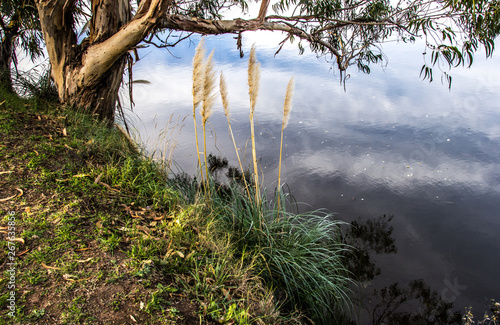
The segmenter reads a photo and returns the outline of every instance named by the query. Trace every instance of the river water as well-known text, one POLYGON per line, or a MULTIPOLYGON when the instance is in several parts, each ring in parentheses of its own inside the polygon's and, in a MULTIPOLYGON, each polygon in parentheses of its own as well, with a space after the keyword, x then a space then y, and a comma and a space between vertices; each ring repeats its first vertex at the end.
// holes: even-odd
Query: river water
MULTIPOLYGON (((243 38, 246 57, 240 60, 234 38, 227 36, 206 38, 207 51, 214 49, 216 69, 224 72, 228 83, 233 129, 238 144, 243 150, 249 143, 247 61, 250 46, 255 43, 261 67, 261 88, 256 109, 257 151, 266 187, 272 189, 277 183, 282 106, 288 80, 293 75, 295 79, 294 101, 289 124, 285 131, 282 181, 286 183, 304 211, 323 208, 336 213, 338 218, 348 222, 372 220, 384 215, 392 217, 389 224, 397 251, 371 257, 381 273, 365 282, 365 294, 396 282, 403 286, 415 279, 422 279, 446 302, 453 303, 457 311, 471 305, 482 316, 491 298, 500 299, 500 73, 499 55, 485 61, 483 53, 479 53, 471 69, 459 68, 452 70, 453 81, 451 91, 441 83, 439 71, 435 71, 433 84, 419 79, 424 46, 394 43, 383 46, 390 61, 386 67, 373 66, 371 75, 360 74, 353 67, 344 88, 339 81, 339 75, 328 62, 309 53, 299 56, 295 47, 286 47, 275 57, 279 37, 266 33, 248 33, 243 38)), ((170 147, 177 167, 190 174, 196 173, 196 155, 191 102, 191 63, 198 38, 167 51, 147 49, 140 52, 141 58, 134 71, 134 79, 148 80, 150 84, 134 84, 134 112, 128 115, 150 152, 162 150, 168 156, 170 147)), ((237 162, 219 98, 209 127, 208 152, 227 157, 234 166, 237 162)), ((246 156, 246 166, 250 165, 250 156, 246 156)))

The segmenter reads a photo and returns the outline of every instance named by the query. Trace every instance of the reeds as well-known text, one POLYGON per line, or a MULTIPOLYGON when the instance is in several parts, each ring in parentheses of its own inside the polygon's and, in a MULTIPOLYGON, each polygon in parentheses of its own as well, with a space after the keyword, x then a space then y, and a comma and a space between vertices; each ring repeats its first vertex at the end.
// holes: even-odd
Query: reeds
POLYGON ((212 115, 215 98, 214 92, 216 81, 216 77, 214 69, 213 58, 214 51, 212 51, 207 59, 204 58, 205 51, 204 46, 204 42, 203 38, 197 46, 193 62, 193 116, 195 131, 197 153, 202 183, 206 183, 206 188, 208 188, 209 179, 209 175, 207 159, 206 130, 206 125, 208 118, 212 115), (202 120, 204 156, 205 176, 203 174, 202 166, 199 147, 196 118, 196 108, 200 106, 200 115, 202 120))
MULTIPOLYGON (((283 109, 283 117, 281 130, 280 153, 279 159, 278 182, 278 190, 281 190, 281 168, 282 158, 283 138, 284 130, 286 127, 290 118, 290 114, 292 107, 292 102, 294 83, 294 78, 292 77, 287 85, 285 97, 283 109)), ((278 205, 279 207, 279 202, 278 205)))
POLYGON ((214 51, 212 51, 204 65, 204 71, 203 94, 202 105, 200 109, 200 114, 202 118, 203 137, 204 145, 204 151, 205 167, 207 187, 208 189, 209 176, 207 156, 206 135, 206 123, 208 119, 213 113, 213 107, 215 100, 215 95, 213 92, 215 88, 215 83, 216 79, 215 74, 213 60, 213 55, 214 51))
MULTIPOLYGON (((260 66, 257 61, 255 48, 252 47, 248 64, 248 76, 253 173, 255 188, 248 186, 231 125, 227 86, 224 76, 221 72, 219 85, 221 97, 231 136, 245 183, 246 193, 234 184, 230 184, 223 193, 215 189, 215 182, 210 182, 207 159, 206 134, 206 123, 212 112, 214 101, 215 75, 212 60, 213 52, 205 62, 202 50, 197 48, 197 57, 193 62, 194 67, 193 78, 193 107, 200 107, 204 139, 205 169, 201 165, 199 157, 200 173, 204 169, 206 179, 204 201, 211 205, 211 211, 218 211, 221 229, 233 235, 235 251, 243 255, 248 251, 256 255, 252 262, 260 277, 269 288, 275 288, 275 298, 292 310, 298 307, 307 312, 315 323, 329 323, 350 307, 349 295, 349 287, 352 283, 343 259, 349 248, 342 243, 340 232, 341 222, 332 220, 332 215, 316 211, 306 214, 296 214, 286 211, 292 204, 289 196, 281 190, 281 167, 283 151, 284 131, 289 121, 292 104, 294 77, 290 79, 286 91, 283 108, 278 175, 277 201, 269 201, 264 189, 261 197, 255 137, 255 110, 259 90, 260 74, 260 66)), ((198 188, 190 186, 189 189, 198 193, 198 188)), ((198 194, 192 194, 185 197, 193 197, 198 194)), ((196 119, 195 109, 192 117, 196 119)))
MULTIPOLYGON (((205 66, 204 61, 204 56, 205 52, 204 45, 204 40, 203 37, 196 48, 195 55, 193 59, 193 87, 192 91, 193 97, 193 117, 195 134, 196 142, 196 146, 198 162, 198 167, 201 168, 201 162, 199 146, 197 130, 196 114, 196 110, 202 100, 203 87, 204 79, 204 70, 205 66)), ((204 183, 203 177, 203 173, 200 168, 201 178, 204 183)))
POLYGON ((221 72, 219 81, 220 88, 220 92, 224 110, 225 116, 226 116, 231 137, 235 150, 240 168, 245 188, 250 199, 251 196, 246 180, 245 173, 243 168, 234 136, 231 125, 230 118, 230 111, 229 106, 227 86, 225 78, 223 73, 221 72))
POLYGON ((252 154, 254 177, 255 188, 256 202, 260 202, 259 177, 258 164, 257 160, 255 140, 254 115, 257 98, 259 90, 260 80, 260 65, 256 59, 256 55, 255 46, 252 46, 248 66, 248 83, 249 87, 250 107, 250 117, 249 115, 251 130, 252 154))

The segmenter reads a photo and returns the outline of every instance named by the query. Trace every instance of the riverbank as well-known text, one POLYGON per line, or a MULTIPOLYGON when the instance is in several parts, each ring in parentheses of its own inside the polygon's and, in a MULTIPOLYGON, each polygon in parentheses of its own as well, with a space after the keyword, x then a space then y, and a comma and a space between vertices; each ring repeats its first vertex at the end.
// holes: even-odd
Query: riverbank
POLYGON ((213 183, 208 190, 200 188, 195 180, 185 175, 169 175, 162 164, 143 156, 141 149, 117 128, 109 128, 86 115, 78 114, 53 103, 35 99, 27 100, 5 92, 0 92, 0 173, 1 259, 4 272, 1 277, 0 307, 1 323, 24 324, 300 324, 311 318, 321 322, 341 314, 341 309, 348 304, 347 287, 351 282, 342 264, 344 248, 340 243, 339 229, 336 222, 327 221, 329 216, 292 215, 266 201, 256 204, 247 198, 245 190, 213 183))
POLYGON ((138 149, 117 128, 109 129, 86 116, 69 112, 54 104, 36 100, 25 100, 3 92, 0 96, 0 163, 1 181, 0 196, 1 234, 2 238, 0 254, 4 272, 1 278, 0 308, 2 323, 71 324, 184 324, 246 323, 253 319, 259 322, 278 317, 271 296, 251 273, 245 256, 236 258, 227 242, 228 236, 219 232, 213 215, 200 203, 189 204, 179 191, 165 184, 170 182, 166 174, 161 172, 161 166, 141 156, 138 149))

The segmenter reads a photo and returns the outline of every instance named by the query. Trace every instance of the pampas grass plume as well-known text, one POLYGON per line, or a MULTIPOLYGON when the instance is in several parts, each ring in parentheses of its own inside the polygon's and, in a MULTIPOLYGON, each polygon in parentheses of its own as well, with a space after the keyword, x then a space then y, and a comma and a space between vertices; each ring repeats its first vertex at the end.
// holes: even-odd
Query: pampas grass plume
POLYGON ((214 68, 213 57, 214 51, 212 51, 205 63, 204 70, 203 93, 203 103, 200 111, 202 118, 202 122, 204 125, 213 112, 213 108, 215 100, 215 95, 213 92, 215 88, 216 81, 216 77, 214 68))
POLYGON ((260 63, 257 63, 255 46, 252 46, 250 55, 249 59, 248 72, 248 80, 250 100, 251 105, 250 109, 252 114, 254 113, 256 103, 259 90, 260 82, 260 63))
POLYGON ((230 112, 228 98, 228 93, 226 81, 223 72, 221 72, 220 75, 219 90, 220 88, 221 97, 225 114, 228 119, 230 118, 230 112))
POLYGON ((283 113, 283 120, 282 125, 283 129, 286 128, 290 118, 290 114, 292 107, 292 102, 294 86, 294 77, 292 77, 289 82, 286 89, 286 93, 285 97, 283 113))
MULTIPOLYGON (((290 117, 290 113, 292 108, 292 102, 294 83, 294 77, 292 77, 287 85, 285 97, 283 109, 283 118, 281 131, 280 152, 279 160, 278 177, 278 191, 281 191, 281 170, 283 142, 283 138, 284 130, 288 123, 290 117)), ((280 195, 278 195, 278 209, 280 209, 280 195)))
POLYGON ((204 40, 203 37, 196 48, 195 55, 193 59, 193 108, 195 110, 201 101, 202 97, 202 93, 204 76, 204 57, 205 53, 204 44, 204 40))
MULTIPOLYGON (((192 88, 193 98, 193 115, 194 127, 196 143, 197 156, 198 160, 198 166, 201 167, 201 160, 199 146, 198 136, 197 131, 196 110, 200 103, 202 98, 203 83, 204 77, 204 57, 205 53, 204 44, 204 39, 203 37, 196 48, 195 55, 193 59, 193 73, 192 80, 193 84, 192 88)), ((201 178, 203 183, 203 173, 200 168, 201 178)))

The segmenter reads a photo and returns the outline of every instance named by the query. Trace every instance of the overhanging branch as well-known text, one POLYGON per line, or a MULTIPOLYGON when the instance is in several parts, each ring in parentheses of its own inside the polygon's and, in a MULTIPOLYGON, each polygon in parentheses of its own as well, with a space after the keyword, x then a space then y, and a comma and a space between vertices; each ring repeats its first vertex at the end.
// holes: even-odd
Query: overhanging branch
POLYGON ((295 36, 312 43, 320 45, 327 49, 335 56, 340 70, 345 70, 346 66, 342 62, 343 57, 336 48, 324 40, 290 24, 282 22, 263 21, 259 19, 243 20, 244 19, 226 20, 216 20, 202 19, 180 15, 166 15, 159 23, 158 28, 169 29, 192 32, 205 35, 213 35, 233 33, 234 34, 246 31, 281 31, 295 36))

